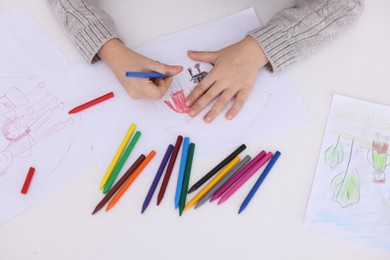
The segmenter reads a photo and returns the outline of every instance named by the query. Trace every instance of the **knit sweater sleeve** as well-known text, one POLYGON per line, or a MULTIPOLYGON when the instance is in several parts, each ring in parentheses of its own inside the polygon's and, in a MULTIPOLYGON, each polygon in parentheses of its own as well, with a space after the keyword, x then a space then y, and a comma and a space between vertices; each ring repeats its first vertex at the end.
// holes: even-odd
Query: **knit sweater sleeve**
POLYGON ((55 15, 62 26, 66 31, 71 39, 79 50, 82 55, 88 62, 93 63, 100 60, 97 53, 104 44, 111 39, 120 37, 116 30, 114 22, 109 15, 100 8, 96 0, 48 0, 49 3, 55 15))
POLYGON ((358 18, 364 9, 364 0, 302 0, 294 7, 285 9, 276 14, 268 23, 261 27, 250 31, 248 34, 256 39, 270 62, 265 66, 270 71, 275 72, 284 70, 317 50, 322 46, 333 39, 344 30, 358 18))

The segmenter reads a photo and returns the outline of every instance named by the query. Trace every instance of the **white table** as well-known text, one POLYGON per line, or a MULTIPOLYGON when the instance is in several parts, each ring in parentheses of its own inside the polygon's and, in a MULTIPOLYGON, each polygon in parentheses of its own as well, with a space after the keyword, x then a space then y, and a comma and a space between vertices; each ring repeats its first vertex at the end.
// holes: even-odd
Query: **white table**
MULTIPOLYGON (((236 213, 243 196, 234 196, 227 204, 220 207, 208 205, 196 210, 192 210, 180 217, 173 207, 174 184, 169 186, 163 202, 158 208, 152 204, 144 214, 139 214, 143 199, 152 179, 143 179, 133 186, 127 201, 108 214, 90 215, 99 199, 97 185, 102 177, 92 170, 0 227, 0 260, 27 259, 230 259, 390 259, 390 253, 303 229, 304 217, 332 96, 336 93, 382 104, 390 105, 390 32, 388 27, 390 23, 390 2, 385 0, 367 1, 364 14, 346 33, 314 55, 295 66, 287 72, 296 87, 312 117, 312 121, 302 126, 257 141, 248 145, 248 152, 254 152, 259 147, 282 151, 282 158, 244 214, 239 217, 236 213)), ((119 1, 100 1, 106 11, 112 15, 121 34, 129 46, 135 46, 151 39, 201 23, 213 20, 249 7, 254 6, 262 22, 266 22, 276 12, 293 1, 259 1, 207 0, 190 1, 119 1)), ((58 46, 72 62, 80 61, 81 57, 57 24, 45 0, 26 1, 2 0, 0 4, 0 12, 20 3, 26 4, 58 46)), ((205 161, 194 169, 205 172, 211 165, 205 161)), ((216 158, 210 158, 210 163, 215 163, 216 158)))

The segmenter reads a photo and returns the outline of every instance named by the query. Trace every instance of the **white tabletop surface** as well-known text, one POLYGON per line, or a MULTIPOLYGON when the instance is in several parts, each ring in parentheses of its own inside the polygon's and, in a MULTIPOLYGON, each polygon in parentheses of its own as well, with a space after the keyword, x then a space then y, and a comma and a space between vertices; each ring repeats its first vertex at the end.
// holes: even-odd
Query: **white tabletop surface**
MULTIPOLYGON (((243 215, 236 214, 242 198, 232 198, 230 202, 222 207, 204 206, 198 210, 189 212, 180 217, 166 198, 159 207, 152 205, 144 215, 139 214, 145 192, 152 179, 143 179, 132 188, 133 201, 107 214, 90 215, 99 198, 97 188, 101 176, 91 170, 37 204, 0 226, 0 260, 27 259, 338 259, 390 259, 390 252, 357 244, 304 229, 304 218, 332 96, 336 93, 373 102, 390 105, 390 31, 388 27, 390 23, 390 2, 386 0, 367 0, 364 14, 347 32, 317 53, 287 71, 288 76, 293 83, 312 117, 310 123, 248 144, 248 150, 253 152, 259 147, 266 147, 270 150, 280 150, 283 156, 255 199, 243 215)), ((290 5, 293 1, 208 0, 188 1, 133 1, 117 0, 113 1, 100 1, 104 9, 112 15, 123 38, 130 47, 163 35, 216 19, 253 6, 262 22, 266 22, 279 10, 290 5)), ((81 60, 81 56, 66 37, 55 20, 45 0, 26 1, 0 0, 0 11, 6 10, 20 3, 24 3, 72 63, 81 60)), ((209 163, 205 161, 194 170, 208 167, 209 163)), ((210 162, 215 162, 216 158, 210 158, 210 162)))

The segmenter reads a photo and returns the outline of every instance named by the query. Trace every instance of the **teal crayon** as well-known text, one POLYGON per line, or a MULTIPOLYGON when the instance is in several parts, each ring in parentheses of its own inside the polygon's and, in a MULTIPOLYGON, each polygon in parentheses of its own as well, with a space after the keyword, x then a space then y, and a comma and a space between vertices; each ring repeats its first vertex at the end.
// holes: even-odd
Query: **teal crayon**
POLYGON ((194 143, 191 143, 189 147, 188 157, 187 159, 185 172, 183 181, 183 185, 181 195, 179 207, 179 212, 180 216, 181 216, 185 206, 188 188, 189 181, 192 167, 193 159, 194 155, 195 145, 194 143))

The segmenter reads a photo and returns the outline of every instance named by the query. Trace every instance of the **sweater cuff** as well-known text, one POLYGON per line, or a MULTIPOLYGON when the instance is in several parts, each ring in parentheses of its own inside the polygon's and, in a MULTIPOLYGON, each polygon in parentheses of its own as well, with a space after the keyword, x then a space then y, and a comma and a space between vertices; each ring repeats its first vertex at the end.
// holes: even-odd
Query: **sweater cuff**
POLYGON ((112 28, 108 29, 100 23, 94 23, 96 24, 91 24, 83 29, 79 29, 75 35, 75 43, 77 47, 82 55, 89 63, 93 63, 97 62, 101 60, 97 54, 101 47, 110 40, 116 38, 121 40, 116 30, 112 28))
POLYGON ((272 72, 276 72, 284 70, 292 65, 298 61, 298 57, 296 52, 291 45, 289 41, 288 33, 284 29, 277 25, 273 24, 266 24, 266 25, 252 30, 248 32, 248 35, 256 39, 269 61, 265 68, 272 72))

